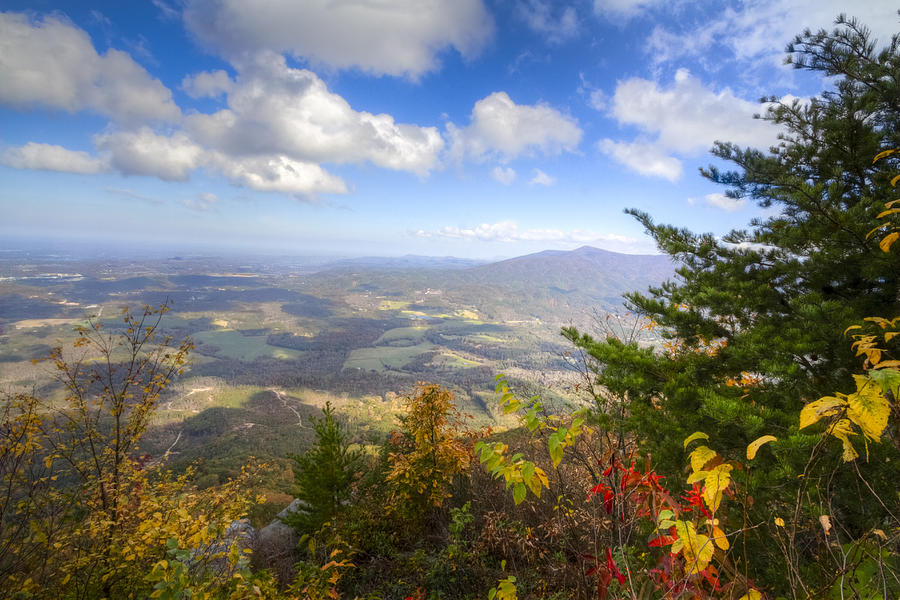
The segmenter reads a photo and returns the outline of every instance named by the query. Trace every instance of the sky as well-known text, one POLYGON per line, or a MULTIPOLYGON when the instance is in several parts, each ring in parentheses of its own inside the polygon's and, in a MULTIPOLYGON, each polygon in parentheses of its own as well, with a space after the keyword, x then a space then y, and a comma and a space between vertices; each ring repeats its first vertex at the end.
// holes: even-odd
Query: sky
POLYGON ((716 140, 765 149, 777 141, 778 127, 753 117, 765 110, 759 98, 803 99, 829 88, 829 81, 784 64, 784 46, 805 28, 829 28, 839 12, 858 17, 883 42, 900 29, 896 1, 768 0, 737 1, 621 0, 131 0, 125 2, 6 0, 0 6, 0 236, 11 246, 40 239, 281 254, 418 255, 495 258, 588 245, 626 253, 655 253, 656 246, 624 208, 647 210, 655 220, 719 235, 767 214, 748 199, 731 199, 697 170, 718 162, 709 152, 716 140))

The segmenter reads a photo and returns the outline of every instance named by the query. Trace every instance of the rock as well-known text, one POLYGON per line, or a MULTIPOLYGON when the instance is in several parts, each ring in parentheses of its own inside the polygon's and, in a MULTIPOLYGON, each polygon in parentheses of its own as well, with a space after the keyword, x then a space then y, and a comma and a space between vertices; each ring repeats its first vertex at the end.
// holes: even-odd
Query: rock
POLYGON ((272 570, 280 580, 285 573, 292 574, 293 560, 293 551, 296 547, 299 539, 294 529, 283 522, 284 518, 291 514, 307 510, 308 506, 299 499, 295 499, 285 508, 267 525, 257 532, 255 543, 254 558, 257 565, 272 570))

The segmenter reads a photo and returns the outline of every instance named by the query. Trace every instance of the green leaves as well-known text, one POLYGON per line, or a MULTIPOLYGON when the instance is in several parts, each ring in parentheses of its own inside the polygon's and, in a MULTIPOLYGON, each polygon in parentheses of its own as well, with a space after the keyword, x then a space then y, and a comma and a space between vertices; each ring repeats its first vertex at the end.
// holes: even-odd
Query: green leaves
POLYGON ((549 481, 545 472, 532 462, 525 460, 519 452, 511 457, 505 455, 508 449, 507 445, 500 442, 489 444, 479 440, 474 448, 486 470, 495 478, 503 478, 508 490, 511 486, 513 490, 513 498, 516 505, 520 504, 527 495, 527 490, 531 490, 535 496, 540 497, 543 488, 549 488, 549 481))

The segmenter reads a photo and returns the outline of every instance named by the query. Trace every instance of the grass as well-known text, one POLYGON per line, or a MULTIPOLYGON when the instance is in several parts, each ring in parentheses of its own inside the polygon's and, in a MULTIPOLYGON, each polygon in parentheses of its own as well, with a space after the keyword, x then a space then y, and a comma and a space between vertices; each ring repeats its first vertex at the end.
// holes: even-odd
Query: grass
POLYGON ((402 327, 389 330, 375 341, 374 345, 387 345, 397 341, 406 340, 414 343, 421 340, 429 328, 425 326, 415 326, 411 327, 402 327))
POLYGON ((406 308, 410 305, 410 301, 382 300, 381 304, 380 304, 378 309, 388 311, 397 310, 401 310, 406 308))
POLYGON ((158 425, 181 421, 206 409, 214 407, 239 408, 243 407, 252 396, 266 388, 255 386, 204 385, 200 383, 193 384, 190 379, 184 381, 184 392, 160 405, 159 410, 154 414, 153 422, 158 425))
POLYGON ((384 371, 388 367, 399 369, 403 367, 419 354, 433 350, 435 346, 430 343, 424 342, 416 345, 399 347, 391 346, 381 346, 373 348, 361 348, 352 351, 343 365, 343 369, 354 369, 384 371))
POLYGON ((446 367, 465 368, 477 366, 481 363, 468 359, 454 353, 445 351, 436 356, 431 363, 446 367))
POLYGON ((207 344, 219 348, 217 354, 236 360, 249 361, 264 357, 271 357, 284 360, 291 360, 301 356, 303 352, 296 350, 271 346, 266 343, 267 335, 251 336, 244 336, 239 332, 228 328, 196 333, 193 337, 197 348, 197 352, 204 353, 203 345, 207 344))

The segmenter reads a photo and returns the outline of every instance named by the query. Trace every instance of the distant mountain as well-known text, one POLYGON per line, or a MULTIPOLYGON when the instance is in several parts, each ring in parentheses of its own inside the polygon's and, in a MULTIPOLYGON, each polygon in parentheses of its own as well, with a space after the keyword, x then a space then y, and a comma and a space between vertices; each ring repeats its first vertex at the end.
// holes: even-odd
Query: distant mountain
POLYGON ((323 266, 323 270, 352 269, 402 270, 413 269, 464 269, 483 264, 484 260, 467 259, 452 257, 440 257, 413 255, 407 255, 399 257, 365 257, 345 259, 330 262, 323 266))
POLYGON ((593 309, 612 310, 621 308, 624 292, 643 291, 652 285, 658 285, 674 275, 674 264, 667 255, 628 255, 585 246, 572 251, 550 250, 466 269, 461 273, 457 284, 450 286, 458 297, 495 298, 492 307, 501 314, 506 312, 505 307, 514 308, 518 312, 525 308, 536 317, 545 318, 556 315, 593 309))
POLYGON ((530 281, 558 287, 565 290, 583 289, 614 288, 616 292, 642 288, 651 283, 658 283, 673 274, 673 267, 670 257, 663 255, 633 255, 617 253, 588 246, 583 246, 575 250, 569 251, 550 250, 471 268, 471 272, 498 280, 530 281), (638 284, 638 288, 633 288, 633 284, 638 284))

